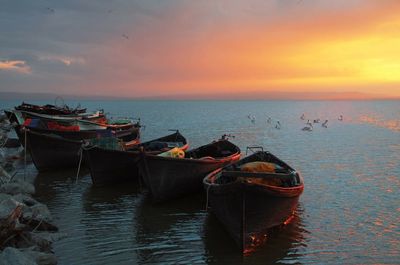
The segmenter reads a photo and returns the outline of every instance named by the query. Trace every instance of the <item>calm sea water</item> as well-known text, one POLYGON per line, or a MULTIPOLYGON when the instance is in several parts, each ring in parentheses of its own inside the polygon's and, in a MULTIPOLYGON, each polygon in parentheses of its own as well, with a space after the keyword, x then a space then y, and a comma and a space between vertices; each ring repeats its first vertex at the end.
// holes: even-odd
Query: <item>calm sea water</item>
MULTIPOLYGON (((126 185, 113 187, 95 188, 91 186, 90 176, 84 172, 75 183, 75 171, 41 174, 37 178, 37 198, 48 205, 61 231, 68 233, 67 237, 54 244, 54 250, 59 258, 59 264, 195 264, 400 264, 400 101, 394 101, 150 101, 80 101, 82 105, 91 110, 103 108, 113 116, 140 117, 145 128, 141 139, 146 140, 167 134, 169 129, 180 129, 194 147, 207 143, 227 132, 236 136, 233 140, 245 153, 246 145, 261 145, 303 173, 306 185, 294 220, 284 228, 270 235, 266 244, 251 256, 243 257, 214 216, 205 210, 205 197, 203 193, 160 205, 152 205, 146 193, 141 192, 139 187, 126 185), (312 132, 301 131, 305 122, 299 118, 303 113, 311 120, 316 119, 329 120, 327 129, 316 123, 312 132), (274 128, 277 120, 281 122, 281 130, 274 128), (246 116, 253 115, 256 119, 254 124, 246 116), (272 124, 267 123, 267 116, 272 117, 272 124), (338 121, 339 115, 343 115, 344 121, 338 121)), ((20 102, 1 102, 1 107, 12 107, 20 102)), ((38 174, 31 165, 29 174, 38 174)), ((66 102, 73 105, 77 102, 66 102)))

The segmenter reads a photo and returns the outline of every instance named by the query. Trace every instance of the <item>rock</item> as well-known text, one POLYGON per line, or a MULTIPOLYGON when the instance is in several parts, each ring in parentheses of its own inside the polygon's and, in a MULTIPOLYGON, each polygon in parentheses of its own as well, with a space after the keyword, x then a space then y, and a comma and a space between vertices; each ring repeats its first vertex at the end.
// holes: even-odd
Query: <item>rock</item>
POLYGON ((5 176, 6 176, 9 180, 12 175, 11 171, 12 172, 14 172, 16 168, 14 165, 14 163, 10 161, 6 160, 6 161, 2 163, 2 165, 3 169, 5 170, 0 173, 5 176))
POLYGON ((8 217, 14 210, 17 206, 21 205, 20 203, 11 198, 4 200, 0 203, 0 220, 8 218, 8 217))
POLYGON ((11 199, 13 197, 11 195, 4 193, 0 193, 0 203, 5 200, 11 199))
POLYGON ((32 259, 32 257, 27 254, 22 252, 19 250, 15 248, 7 247, 4 251, 0 253, 0 265, 34 265, 38 264, 32 259))
POLYGON ((50 242, 55 242, 67 237, 67 235, 66 233, 62 233, 46 232, 36 232, 35 234, 40 237, 50 242))
POLYGON ((44 221, 44 220, 32 218, 33 219, 23 218, 22 219, 21 223, 28 225, 29 227, 35 231, 54 231, 54 232, 58 231, 58 227, 54 225, 49 222, 44 221))
POLYGON ((0 192, 9 194, 14 195, 18 194, 19 193, 33 194, 35 193, 35 189, 33 185, 29 183, 24 181, 19 181, 21 182, 16 182, 6 183, 1 186, 0 187, 0 192))
POLYGON ((21 146, 21 145, 18 139, 14 138, 8 138, 4 146, 6 148, 17 148, 21 146))
POLYGON ((29 172, 29 170, 28 170, 26 175, 24 175, 24 171, 25 170, 22 169, 18 170, 18 174, 16 174, 13 178, 13 182, 25 182, 29 183, 34 184, 36 177, 36 175, 29 172))
POLYGON ((51 249, 51 247, 52 241, 51 241, 46 238, 40 236, 40 234, 31 232, 28 237, 30 244, 35 245, 40 248, 38 249, 41 251, 49 252, 51 249))
MULTIPOLYGON (((58 231, 58 229, 55 225, 51 224, 52 220, 51 214, 47 206, 31 199, 36 203, 30 207, 22 203, 22 214, 21 223, 29 226, 32 230, 43 231, 58 231)), ((27 198, 23 198, 21 194, 20 197, 23 199, 28 200, 27 198)))
POLYGON ((28 256, 30 256, 31 260, 35 260, 38 265, 56 265, 57 263, 57 259, 55 255, 51 253, 45 253, 37 251, 31 250, 32 249, 23 250, 23 252, 28 256))
MULTIPOLYGON (((25 194, 20 194, 22 193, 11 196, 13 199, 30 207, 39 203, 36 200, 29 196, 25 194)), ((1 200, 1 193, 0 195, 0 202, 1 200)), ((3 195, 7 195, 9 196, 11 195, 5 194, 3 195)))
POLYGON ((31 207, 33 214, 36 218, 47 222, 51 222, 52 221, 52 217, 50 212, 48 208, 45 204, 39 203, 37 203, 31 207))

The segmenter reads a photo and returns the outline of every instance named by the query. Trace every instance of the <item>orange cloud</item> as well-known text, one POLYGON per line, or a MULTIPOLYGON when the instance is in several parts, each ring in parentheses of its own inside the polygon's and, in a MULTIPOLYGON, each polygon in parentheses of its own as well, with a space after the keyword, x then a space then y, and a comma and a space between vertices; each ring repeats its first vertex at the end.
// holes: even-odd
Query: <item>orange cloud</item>
POLYGON ((330 7, 316 4, 323 2, 334 6, 336 1, 304 1, 300 4, 285 8, 268 3, 268 8, 276 11, 264 16, 256 9, 247 9, 236 19, 213 18, 209 21, 197 21, 214 9, 208 5, 202 12, 189 4, 166 16, 166 21, 154 19, 143 25, 144 29, 137 34, 132 42, 118 42, 112 41, 106 45, 114 48, 102 64, 110 68, 123 68, 108 81, 103 78, 97 88, 112 86, 128 96, 132 88, 141 88, 141 95, 190 94, 197 95, 215 93, 242 93, 250 90, 259 93, 272 91, 306 93, 338 92, 351 98, 367 94, 385 97, 400 97, 400 29, 400 1, 352 1, 354 5, 330 7))
POLYGON ((31 72, 31 68, 27 65, 25 61, 18 60, 14 60, 10 61, 6 60, 7 61, 0 61, 0 70, 15 71, 19 73, 28 74, 32 73, 31 72))

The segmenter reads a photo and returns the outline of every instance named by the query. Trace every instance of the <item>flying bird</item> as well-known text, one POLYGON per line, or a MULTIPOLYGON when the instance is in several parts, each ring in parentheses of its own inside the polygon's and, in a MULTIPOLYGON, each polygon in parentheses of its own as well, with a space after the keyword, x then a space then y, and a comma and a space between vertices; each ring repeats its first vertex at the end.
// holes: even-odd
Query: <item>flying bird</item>
POLYGON ((129 39, 129 38, 126 34, 122 34, 122 38, 123 37, 127 39, 129 39))
POLYGON ((55 11, 53 8, 48 7, 45 9, 51 12, 54 13, 55 11))

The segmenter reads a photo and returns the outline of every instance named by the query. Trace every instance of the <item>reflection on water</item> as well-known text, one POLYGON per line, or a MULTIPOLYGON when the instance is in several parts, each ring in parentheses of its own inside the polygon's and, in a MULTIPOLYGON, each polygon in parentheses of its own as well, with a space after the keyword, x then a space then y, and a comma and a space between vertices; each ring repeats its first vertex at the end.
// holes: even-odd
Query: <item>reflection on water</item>
POLYGON ((207 264, 274 264, 278 262, 283 263, 293 264, 293 260, 295 260, 302 255, 297 253, 298 249, 307 247, 306 240, 307 233, 302 222, 302 209, 300 205, 291 222, 286 225, 269 230, 265 244, 250 255, 242 256, 237 246, 212 213, 207 216, 204 225, 204 238, 205 250, 208 257, 207 264))
POLYGON ((364 115, 360 117, 359 120, 362 123, 367 123, 372 124, 376 126, 382 127, 395 131, 400 131, 400 120, 384 120, 384 119, 372 116, 370 116, 364 115))
POLYGON ((152 204, 150 197, 146 194, 137 208, 137 213, 135 217, 136 225, 136 237, 138 248, 138 262, 143 263, 159 263, 164 262, 177 263, 181 262, 191 264, 203 261, 203 250, 201 238, 201 234, 202 224, 206 214, 204 210, 205 206, 204 196, 200 194, 187 197, 184 199, 178 199, 165 204, 152 204))
MULTIPOLYGON (((399 130, 395 129, 400 117, 400 102, 302 101, 245 101, 219 102, 189 101, 175 102, 89 101, 80 103, 90 109, 102 107, 108 111, 123 116, 140 116, 147 129, 143 133, 143 141, 167 134, 167 129, 178 128, 188 139, 192 147, 207 143, 225 133, 230 133, 236 136, 233 140, 243 151, 250 145, 261 145, 303 173, 306 188, 300 199, 300 206, 295 219, 284 228, 268 235, 266 245, 249 257, 242 257, 235 244, 212 215, 205 211, 205 193, 160 205, 152 205, 145 193, 140 192, 140 187, 132 185, 92 188, 90 176, 84 171, 76 184, 76 171, 39 174, 36 185, 38 200, 47 203, 60 230, 68 233, 68 237, 54 244, 54 249, 61 265, 102 264, 206 263, 287 264, 397 264, 399 260, 400 216, 399 200, 400 188, 400 151, 399 130), (305 122, 299 119, 303 112, 311 120, 317 118, 329 120, 328 129, 316 124, 312 132, 301 132, 305 122), (282 125, 280 131, 267 123, 267 116, 279 121, 282 125), (254 124, 247 118, 248 113, 257 118, 254 124), (360 120, 362 116, 375 118, 372 122, 360 120), (338 121, 339 114, 344 116, 344 121, 338 121)), ((35 174, 35 170, 30 167, 28 174, 35 174)))

